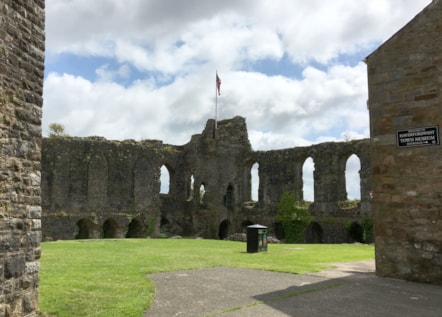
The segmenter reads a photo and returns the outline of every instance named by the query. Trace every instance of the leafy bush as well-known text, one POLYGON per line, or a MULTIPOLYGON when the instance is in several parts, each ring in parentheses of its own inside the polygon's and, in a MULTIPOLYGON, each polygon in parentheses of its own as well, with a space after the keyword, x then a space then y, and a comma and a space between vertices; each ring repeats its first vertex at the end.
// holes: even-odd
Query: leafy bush
POLYGON ((365 217, 362 221, 363 233, 364 242, 367 243, 373 243, 374 241, 373 226, 373 222, 372 218, 368 217, 365 217))
POLYGON ((51 123, 49 126, 49 136, 50 138, 59 137, 67 137, 70 135, 65 132, 65 128, 64 125, 57 123, 51 123))
POLYGON ((356 199, 350 200, 346 199, 348 200, 339 201, 338 204, 338 206, 343 209, 348 209, 355 208, 359 207, 360 204, 360 200, 356 199))
POLYGON ((280 221, 284 230, 285 238, 286 243, 293 243, 300 242, 303 236, 306 229, 311 222, 311 218, 309 214, 305 203, 300 203, 296 202, 294 192, 285 191, 281 196, 280 201, 278 205, 278 213, 277 220, 280 221))

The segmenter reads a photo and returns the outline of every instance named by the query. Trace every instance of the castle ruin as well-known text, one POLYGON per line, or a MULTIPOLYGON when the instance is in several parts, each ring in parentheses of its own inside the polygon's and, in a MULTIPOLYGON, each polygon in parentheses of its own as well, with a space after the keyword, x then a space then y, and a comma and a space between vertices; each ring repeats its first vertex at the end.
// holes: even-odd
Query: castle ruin
POLYGON ((182 146, 175 146, 156 141, 109 141, 99 137, 81 138, 47 138, 43 140, 42 166, 43 239, 108 238, 158 236, 165 232, 176 235, 223 239, 234 233, 244 232, 246 225, 259 223, 268 227, 270 232, 280 238, 284 235, 276 220, 278 204, 283 191, 293 191, 298 201, 303 199, 302 167, 307 158, 312 158, 315 164, 314 177, 314 200, 309 209, 315 219, 305 238, 305 242, 351 242, 362 238, 349 235, 348 226, 353 223, 361 225, 363 217, 371 217, 370 188, 369 140, 362 140, 337 143, 331 142, 311 146, 269 151, 253 151, 249 142, 245 119, 241 117, 218 122, 216 132, 214 128, 214 120, 209 120, 202 134, 194 135, 188 143, 182 146), (360 177, 361 203, 353 208, 344 208, 347 198, 345 172, 347 159, 354 154, 359 157, 361 164, 360 177), (254 164, 259 164, 259 178, 258 201, 251 201, 251 169, 254 164), (162 165, 167 168, 170 180, 168 194, 160 194, 160 172, 162 165))
MULTIPOLYGON (((196 136, 185 146, 169 146, 157 141, 136 142, 132 141, 113 142, 98 138, 44 139, 43 144, 45 158, 42 183, 44 212, 43 229, 45 236, 54 238, 123 237, 158 235, 163 228, 185 234, 224 237, 227 233, 241 230, 244 225, 255 222, 269 225, 274 230, 275 203, 283 190, 293 189, 301 196, 300 173, 303 160, 311 156, 315 162, 315 201, 310 208, 317 222, 314 241, 333 241, 333 229, 339 221, 332 220, 349 214, 336 203, 345 197, 342 175, 343 162, 349 153, 357 153, 361 161, 361 205, 354 217, 369 215, 372 207, 375 221, 376 241, 376 270, 378 275, 425 282, 442 283, 441 161, 440 143, 442 68, 442 0, 433 0, 420 14, 367 58, 371 139, 369 148, 366 140, 337 144, 322 144, 309 147, 261 152, 251 151, 245 133, 231 133, 231 125, 246 128, 239 118, 222 123, 214 138, 210 121, 202 135, 196 136), (260 185, 258 202, 250 204, 250 165, 259 161, 260 185), (163 164, 169 169, 171 187, 168 195, 159 194, 159 167, 163 164), (190 187, 192 174, 196 185, 204 184, 204 200, 190 187), (229 135, 234 142, 226 147, 224 134, 229 135), (370 204, 370 186, 374 193, 370 204)), ((44 0, 7 0, 0 4, 1 57, 0 94, 1 119, 0 246, 0 316, 38 316, 38 278, 41 234, 40 179, 41 117, 44 59, 44 0)))

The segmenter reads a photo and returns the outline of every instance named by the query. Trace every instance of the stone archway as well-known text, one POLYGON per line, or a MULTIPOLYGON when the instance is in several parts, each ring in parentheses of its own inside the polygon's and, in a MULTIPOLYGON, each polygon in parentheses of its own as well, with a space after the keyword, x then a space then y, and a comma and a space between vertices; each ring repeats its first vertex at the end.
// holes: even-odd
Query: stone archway
POLYGON ((323 237, 323 229, 321 225, 317 222, 313 221, 314 222, 311 222, 307 231, 309 236, 307 242, 314 243, 322 243, 324 242, 323 237))
POLYGON ((83 218, 76 223, 77 229, 75 236, 75 239, 88 239, 93 238, 94 224, 91 220, 83 218))
POLYGON ((103 238, 118 238, 118 226, 117 222, 113 219, 109 219, 105 221, 103 225, 103 238))
POLYGON ((221 222, 219 226, 218 237, 220 240, 224 240, 224 239, 228 238, 229 235, 230 223, 228 220, 225 220, 221 222))
POLYGON ((348 235, 351 243, 352 242, 356 242, 363 243, 364 241, 364 232, 363 228, 360 224, 356 222, 352 222, 348 229, 348 235))
POLYGON ((135 218, 130 222, 128 226, 128 230, 126 234, 126 238, 142 238, 146 237, 145 227, 139 219, 135 218))

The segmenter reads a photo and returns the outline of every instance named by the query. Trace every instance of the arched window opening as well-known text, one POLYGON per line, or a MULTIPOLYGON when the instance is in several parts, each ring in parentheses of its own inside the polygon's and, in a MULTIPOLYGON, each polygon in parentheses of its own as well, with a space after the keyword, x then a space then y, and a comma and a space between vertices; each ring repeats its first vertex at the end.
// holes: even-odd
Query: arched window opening
POLYGON ((187 198, 189 201, 193 199, 194 193, 194 177, 195 176, 191 175, 188 182, 186 187, 187 193, 187 198))
POLYGON ((232 210, 234 206, 234 189, 232 184, 229 184, 227 188, 226 193, 224 197, 224 205, 227 209, 232 210))
POLYGON ((170 188, 170 174, 168 168, 164 165, 163 164, 160 170, 160 184, 161 182, 160 189, 160 194, 169 194, 170 188))
POLYGON ((313 159, 309 156, 304 162, 302 170, 303 190, 303 200, 313 202, 314 200, 314 163, 313 159))
POLYGON ((94 223, 90 220, 86 219, 82 219, 77 222, 76 227, 77 230, 75 235, 75 239, 89 239, 93 237, 93 231, 94 223))
POLYGON ((126 236, 126 238, 142 238, 146 237, 146 231, 142 223, 138 219, 134 219, 129 223, 128 230, 126 236))
POLYGON ((359 173, 361 166, 359 157, 354 154, 347 159, 345 173, 346 187, 347 195, 347 199, 352 200, 360 200, 361 195, 360 182, 360 173, 359 173))
POLYGON ((118 236, 118 225, 115 220, 111 219, 109 219, 105 221, 103 225, 103 238, 117 238, 118 236))
POLYGON ((218 238, 221 240, 228 238, 229 234, 230 222, 227 220, 225 220, 221 222, 219 226, 218 238))
POLYGON ((258 201, 259 199, 259 193, 258 195, 259 189, 259 181, 260 183, 259 176, 259 165, 258 163, 254 163, 252 166, 251 171, 251 199, 254 201, 258 201))
POLYGON ((206 207, 206 202, 205 198, 206 192, 205 185, 206 184, 202 183, 199 188, 199 203, 201 207, 206 207))

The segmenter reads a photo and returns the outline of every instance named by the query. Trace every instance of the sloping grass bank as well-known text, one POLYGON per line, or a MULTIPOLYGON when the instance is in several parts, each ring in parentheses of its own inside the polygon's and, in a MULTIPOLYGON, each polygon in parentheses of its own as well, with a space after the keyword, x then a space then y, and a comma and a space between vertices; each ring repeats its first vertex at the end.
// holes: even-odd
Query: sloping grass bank
POLYGON ((40 276, 40 306, 43 316, 64 316, 69 317, 82 316, 127 316, 140 317, 153 300, 155 292, 154 284, 146 278, 146 274, 161 272, 220 266, 228 266, 293 273, 297 274, 316 271, 326 268, 326 263, 365 260, 374 258, 374 246, 341 244, 337 245, 310 245, 291 244, 269 245, 269 252, 255 253, 246 253, 246 243, 215 240, 173 239, 102 239, 100 240, 85 240, 63 241, 42 243, 42 252, 40 276))

